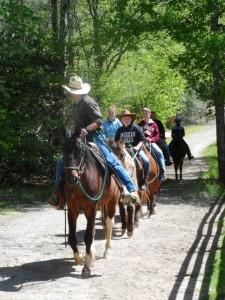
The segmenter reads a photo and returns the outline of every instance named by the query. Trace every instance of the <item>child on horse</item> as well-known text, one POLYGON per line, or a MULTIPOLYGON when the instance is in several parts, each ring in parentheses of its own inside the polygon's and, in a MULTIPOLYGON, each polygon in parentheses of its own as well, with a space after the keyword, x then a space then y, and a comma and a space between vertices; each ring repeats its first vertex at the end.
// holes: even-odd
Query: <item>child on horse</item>
POLYGON ((134 122, 136 115, 135 113, 132 113, 128 110, 124 110, 120 115, 120 119, 122 123, 122 127, 118 128, 118 129, 115 136, 115 142, 119 142, 121 139, 125 144, 128 149, 131 145, 134 152, 137 152, 137 156, 139 156, 143 162, 144 172, 145 177, 144 180, 143 184, 141 185, 141 189, 144 190, 148 187, 147 186, 146 184, 149 173, 149 160, 142 148, 144 141, 145 140, 143 132, 134 122))
POLYGON ((143 130, 145 138, 145 140, 151 144, 153 151, 157 158, 159 162, 160 168, 161 173, 160 178, 161 181, 165 180, 164 174, 165 172, 165 162, 164 157, 162 151, 156 143, 160 138, 157 124, 151 119, 151 110, 148 108, 143 108, 143 117, 142 121, 138 124, 143 130))
POLYGON ((114 106, 110 106, 108 109, 108 117, 104 120, 103 121, 103 128, 104 134, 107 140, 111 140, 110 139, 113 141, 114 140, 117 129, 122 126, 122 124, 118 118, 116 118, 116 109, 114 106))
POLYGON ((159 146, 163 153, 165 159, 165 163, 167 167, 168 166, 172 165, 172 160, 171 162, 169 148, 166 142, 165 131, 165 129, 163 124, 158 118, 157 120, 156 113, 153 111, 151 111, 151 119, 157 124, 159 133, 159 138, 156 142, 157 145, 159 146))

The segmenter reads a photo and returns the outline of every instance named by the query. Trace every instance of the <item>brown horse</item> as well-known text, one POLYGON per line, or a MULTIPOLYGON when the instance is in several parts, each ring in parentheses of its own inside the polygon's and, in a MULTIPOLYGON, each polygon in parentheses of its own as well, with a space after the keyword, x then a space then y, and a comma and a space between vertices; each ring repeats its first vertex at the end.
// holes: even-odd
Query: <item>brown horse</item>
POLYGON ((141 197, 142 203, 142 204, 147 203, 148 215, 148 217, 155 214, 156 198, 160 190, 160 168, 156 158, 154 158, 153 154, 145 147, 143 147, 146 155, 148 157, 150 165, 150 170, 149 175, 147 181, 147 187, 146 191, 141 191, 142 195, 141 197))
MULTIPOLYGON (((153 214, 155 214, 155 203, 156 197, 159 192, 160 186, 160 182, 159 178, 160 172, 159 165, 148 150, 144 146, 144 150, 150 162, 150 170, 148 179, 147 184, 147 189, 144 191, 140 189, 140 184, 141 180, 139 180, 142 172, 141 168, 144 166, 140 166, 139 162, 138 167, 131 155, 126 149, 125 144, 121 141, 118 145, 118 147, 113 147, 115 153, 138 187, 138 193, 142 204, 147 203, 148 213, 149 218, 153 214)), ((140 210, 140 205, 135 205, 135 207, 130 207, 133 203, 127 203, 127 215, 124 206, 124 202, 120 201, 119 203, 121 220, 122 224, 122 229, 124 233, 127 228, 128 236, 132 235, 132 231, 134 226, 138 227, 139 218, 140 210)))
POLYGON ((90 276, 91 272, 90 269, 93 264, 95 257, 93 247, 93 243, 95 231, 95 219, 98 206, 105 205, 105 211, 106 213, 104 221, 105 227, 105 236, 106 240, 104 257, 106 257, 110 247, 113 224, 113 219, 116 209, 116 205, 121 196, 121 191, 113 175, 112 176, 105 162, 104 167, 99 164, 94 154, 97 152, 97 147, 93 151, 85 141, 78 137, 73 137, 75 138, 66 140, 64 154, 65 178, 65 185, 64 189, 66 201, 68 206, 68 217, 69 229, 68 242, 73 251, 76 264, 84 264, 82 271, 82 276, 90 276), (82 209, 87 220, 87 225, 84 238, 86 249, 86 255, 84 259, 80 253, 77 246, 76 229, 76 222, 80 211, 82 209))
MULTIPOLYGON (((140 203, 134 203, 130 200, 132 199, 126 198, 125 197, 120 199, 119 203, 119 211, 121 219, 122 227, 122 235, 123 235, 127 232, 128 237, 131 237, 133 235, 134 227, 138 227, 139 215, 140 207, 140 203)), ((138 186, 137 177, 136 167, 134 161, 126 149, 125 144, 122 142, 115 144, 111 140, 110 146, 115 154, 131 177, 135 185, 138 186)))
POLYGON ((173 160, 175 173, 175 179, 178 180, 178 168, 179 170, 179 179, 182 180, 182 177, 183 163, 186 153, 186 149, 182 139, 174 139, 170 142, 169 147, 170 154, 173 160))

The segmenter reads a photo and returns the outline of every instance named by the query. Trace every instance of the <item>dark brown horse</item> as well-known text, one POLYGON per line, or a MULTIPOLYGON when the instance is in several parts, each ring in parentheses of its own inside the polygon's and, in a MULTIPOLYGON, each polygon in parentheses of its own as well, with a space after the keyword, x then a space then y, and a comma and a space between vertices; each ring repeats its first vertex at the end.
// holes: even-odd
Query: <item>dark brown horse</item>
POLYGON ((182 176, 183 162, 186 154, 186 150, 185 145, 182 140, 183 139, 174 139, 170 142, 169 147, 170 154, 173 160, 175 173, 175 179, 178 180, 178 168, 179 170, 179 179, 182 180, 182 176))
POLYGON ((82 276, 90 276, 90 267, 91 267, 95 258, 93 247, 93 243, 95 231, 95 219, 97 210, 99 206, 104 205, 106 214, 104 217, 106 243, 104 256, 107 256, 110 246, 113 224, 113 218, 115 214, 116 205, 121 196, 121 192, 118 185, 105 163, 104 162, 104 167, 100 166, 93 152, 96 153, 98 148, 91 150, 90 146, 79 137, 73 137, 75 138, 66 140, 64 154, 65 178, 65 186, 64 190, 65 194, 66 202, 68 206, 68 215, 69 231, 68 242, 73 251, 76 264, 84 264, 82 272, 82 276), (87 225, 84 239, 86 247, 86 255, 84 259, 80 253, 77 246, 76 227, 77 217, 82 209, 87 220, 87 225))

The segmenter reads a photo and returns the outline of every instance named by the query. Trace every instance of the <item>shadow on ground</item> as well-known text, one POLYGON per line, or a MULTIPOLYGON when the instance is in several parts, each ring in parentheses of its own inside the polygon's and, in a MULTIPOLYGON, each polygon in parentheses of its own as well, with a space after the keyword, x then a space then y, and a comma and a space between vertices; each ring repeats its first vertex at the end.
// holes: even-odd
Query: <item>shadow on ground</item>
MULTIPOLYGON (((197 282, 198 276, 199 276, 205 253, 208 252, 207 247, 210 239, 213 238, 213 240, 209 255, 207 259, 205 271, 198 299, 208 299, 210 280, 213 273, 213 264, 215 260, 215 256, 218 245, 218 241, 220 237, 223 224, 223 220, 225 215, 225 209, 221 207, 223 207, 224 201, 218 200, 213 203, 204 217, 198 229, 196 237, 181 267, 174 285, 170 293, 169 300, 173 300, 177 299, 178 293, 183 281, 189 279, 182 299, 187 300, 194 299, 194 293, 197 282), (187 271, 190 263, 194 254, 196 255, 196 257, 193 268, 191 273, 187 271), (219 214, 218 224, 216 234, 212 234, 214 224, 216 219, 219 214), (205 228, 207 228, 206 234, 203 234, 203 230, 205 233, 205 228)), ((220 286, 224 286, 225 281, 224 272, 224 268, 222 268, 223 272, 224 273, 219 275, 219 280, 222 280, 222 284, 220 281, 220 286)), ((225 262, 225 256, 223 253, 221 264, 225 262)), ((223 241, 223 247, 225 247, 225 241, 223 241)))
MULTIPOLYGON (((40 282, 54 281, 60 278, 69 277, 75 278, 82 279, 81 275, 75 274, 74 261, 73 259, 51 259, 53 260, 39 261, 24 264, 19 266, 9 267, 4 267, 0 268, 0 291, 9 292, 16 292, 22 289, 24 285, 31 285, 40 284, 40 282)), ((91 275, 90 278, 102 275, 91 275)))

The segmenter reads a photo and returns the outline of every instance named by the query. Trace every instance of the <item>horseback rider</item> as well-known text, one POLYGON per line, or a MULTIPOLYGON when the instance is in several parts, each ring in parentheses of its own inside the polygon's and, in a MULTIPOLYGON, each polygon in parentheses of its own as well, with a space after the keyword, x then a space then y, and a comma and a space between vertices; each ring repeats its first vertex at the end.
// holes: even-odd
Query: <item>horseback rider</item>
POLYGON ((168 166, 172 165, 172 160, 171 162, 169 148, 166 142, 165 129, 163 123, 158 119, 157 118, 156 113, 153 111, 151 111, 151 119, 157 124, 159 132, 159 135, 160 137, 158 141, 156 141, 156 143, 161 149, 163 153, 165 159, 165 163, 167 167, 168 166))
POLYGON ((117 129, 122 126, 122 124, 118 118, 116 118, 116 110, 115 106, 109 106, 108 111, 108 117, 104 120, 103 121, 103 129, 105 136, 107 140, 114 140, 117 129))
POLYGON ((156 142, 160 139, 158 127, 156 123, 151 119, 151 111, 149 108, 145 107, 144 109, 143 107, 143 117, 142 121, 138 124, 143 130, 145 138, 146 141, 151 144, 152 149, 158 160, 160 167, 160 180, 164 182, 165 178, 164 174, 166 169, 165 164, 165 162, 162 150, 159 147, 156 142))
MULTIPOLYGON (((71 76, 68 86, 62 86, 68 93, 70 98, 73 103, 74 107, 74 120, 75 126, 74 131, 77 135, 79 133, 81 138, 85 138, 89 141, 96 143, 105 159, 107 164, 112 168, 124 186, 126 187, 125 192, 125 197, 140 203, 139 197, 137 193, 137 188, 133 182, 130 176, 124 168, 108 146, 101 128, 103 122, 102 119, 102 115, 99 106, 95 100, 88 95, 91 87, 88 83, 83 83, 82 79, 78 76, 71 76)), ((63 158, 56 162, 56 180, 55 184, 57 189, 59 187, 63 169, 63 158)), ((48 203, 56 208, 59 208, 60 200, 56 191, 53 195, 49 198, 48 203)))
POLYGON ((145 139, 144 136, 143 132, 134 122, 136 115, 135 113, 132 113, 128 110, 124 110, 120 115, 120 119, 122 123, 122 127, 118 128, 118 129, 115 136, 115 142, 119 142, 121 140, 124 142, 126 147, 129 148, 131 145, 134 152, 137 152, 137 156, 141 158, 143 162, 144 172, 145 177, 142 186, 141 184, 141 189, 144 190, 147 188, 147 179, 149 175, 149 160, 148 158, 142 149, 143 144, 145 139))
POLYGON ((185 130, 183 126, 181 126, 181 118, 177 117, 176 116, 174 120, 175 124, 174 126, 173 126, 171 134, 172 140, 170 144, 170 145, 172 149, 173 143, 176 141, 174 140, 178 140, 182 141, 183 144, 187 155, 189 160, 193 159, 194 157, 191 153, 190 149, 188 145, 183 138, 185 135, 185 130))

